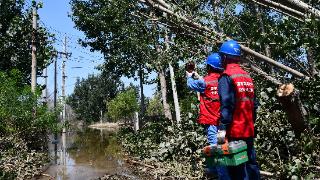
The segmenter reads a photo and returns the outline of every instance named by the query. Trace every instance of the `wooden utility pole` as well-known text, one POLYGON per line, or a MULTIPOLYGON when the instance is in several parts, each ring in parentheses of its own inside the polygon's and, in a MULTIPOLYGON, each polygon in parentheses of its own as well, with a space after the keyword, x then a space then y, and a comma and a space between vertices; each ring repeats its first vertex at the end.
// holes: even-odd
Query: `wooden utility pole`
POLYGON ((37 74, 37 69, 36 52, 36 44, 35 46, 36 40, 37 22, 37 12, 36 3, 37 2, 33 1, 32 22, 32 57, 31 74, 31 88, 32 92, 35 92, 37 81, 36 72, 37 74))

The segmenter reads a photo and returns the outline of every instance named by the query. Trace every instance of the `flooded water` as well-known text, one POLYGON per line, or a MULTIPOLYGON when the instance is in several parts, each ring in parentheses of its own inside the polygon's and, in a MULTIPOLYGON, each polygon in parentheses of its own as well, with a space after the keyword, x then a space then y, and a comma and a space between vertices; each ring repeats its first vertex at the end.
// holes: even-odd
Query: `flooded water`
POLYGON ((121 174, 135 179, 125 165, 119 144, 116 138, 116 134, 107 130, 91 129, 88 128, 81 131, 68 132, 60 137, 56 153, 54 150, 54 145, 50 145, 51 152, 51 156, 55 157, 51 165, 44 173, 47 176, 42 176, 41 179, 73 180, 83 180, 94 179, 102 176, 107 173, 110 174, 121 174))

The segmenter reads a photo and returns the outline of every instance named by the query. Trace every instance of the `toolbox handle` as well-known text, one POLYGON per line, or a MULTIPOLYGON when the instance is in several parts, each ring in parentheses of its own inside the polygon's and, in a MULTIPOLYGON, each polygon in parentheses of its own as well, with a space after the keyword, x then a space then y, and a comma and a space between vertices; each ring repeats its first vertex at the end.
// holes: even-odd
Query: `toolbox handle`
POLYGON ((230 154, 229 151, 229 147, 228 140, 229 139, 225 138, 225 142, 221 147, 224 155, 225 154, 230 154))

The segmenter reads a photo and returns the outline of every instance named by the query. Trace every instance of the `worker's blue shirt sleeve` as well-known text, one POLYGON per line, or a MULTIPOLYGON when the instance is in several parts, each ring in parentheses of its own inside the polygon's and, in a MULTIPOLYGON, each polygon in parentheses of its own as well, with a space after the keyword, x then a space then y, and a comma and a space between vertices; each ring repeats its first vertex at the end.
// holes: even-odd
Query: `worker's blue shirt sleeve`
POLYGON ((221 118, 220 120, 222 124, 227 125, 231 123, 232 123, 233 114, 235 106, 235 90, 231 80, 229 76, 225 75, 223 75, 219 78, 218 85, 218 92, 220 100, 220 104, 221 118))
POLYGON ((196 79, 198 80, 191 78, 193 77, 188 77, 187 80, 187 85, 189 89, 202 93, 204 93, 206 86, 205 81, 202 79, 196 79))

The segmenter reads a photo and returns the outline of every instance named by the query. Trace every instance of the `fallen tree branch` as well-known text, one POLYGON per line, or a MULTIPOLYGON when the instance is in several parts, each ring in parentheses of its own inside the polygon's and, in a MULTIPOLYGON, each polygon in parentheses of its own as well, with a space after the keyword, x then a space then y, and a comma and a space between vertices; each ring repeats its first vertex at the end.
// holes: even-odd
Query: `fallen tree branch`
POLYGON ((276 2, 269 0, 252 0, 253 2, 263 4, 267 6, 272 7, 277 9, 283 13, 290 14, 292 16, 299 18, 306 17, 306 15, 305 14, 301 12, 286 6, 277 2, 276 2))
POLYGON ((282 83, 278 80, 270 76, 265 72, 260 69, 252 64, 250 64, 250 69, 257 73, 257 74, 262 76, 266 79, 270 81, 276 85, 281 85, 282 83))
POLYGON ((296 14, 291 14, 282 10, 279 8, 274 7, 260 2, 253 0, 253 2, 261 6, 272 9, 278 12, 290 17, 295 19, 301 22, 304 22, 303 18, 302 20, 300 16, 296 16, 296 14))
POLYGON ((299 0, 285 0, 285 1, 289 2, 285 4, 291 4, 293 8, 298 9, 303 9, 304 11, 309 13, 319 19, 320 17, 320 10, 317 9, 299 0))
POLYGON ((266 176, 274 176, 274 173, 269 172, 265 171, 261 171, 260 169, 260 174, 266 176))
MULTIPOLYGON (((141 2, 145 2, 147 3, 154 8, 155 8, 183 21, 188 25, 194 28, 205 31, 209 33, 213 34, 221 39, 233 39, 221 33, 219 33, 215 31, 190 20, 185 17, 180 15, 169 9, 159 4, 152 0, 148 0, 144 1, 145 0, 138 0, 141 2)), ((308 80, 310 78, 295 70, 276 61, 253 50, 249 48, 242 45, 240 45, 242 50, 247 53, 261 60, 265 61, 290 73, 301 78, 304 78, 308 80)), ((170 6, 166 4, 166 6, 170 7, 170 6)), ((212 39, 212 36, 208 36, 211 37, 212 39)))
POLYGON ((137 164, 143 166, 148 167, 152 169, 155 169, 156 167, 146 164, 145 164, 141 162, 135 161, 136 160, 125 159, 125 161, 126 161, 133 164, 137 164))

